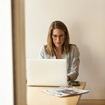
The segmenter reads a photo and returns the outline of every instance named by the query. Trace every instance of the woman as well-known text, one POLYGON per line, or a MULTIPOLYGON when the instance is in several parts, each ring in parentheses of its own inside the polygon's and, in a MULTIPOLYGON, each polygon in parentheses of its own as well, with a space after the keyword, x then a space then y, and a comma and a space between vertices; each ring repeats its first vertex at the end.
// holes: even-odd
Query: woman
POLYGON ((66 26, 63 22, 59 21, 56 21, 52 22, 49 28, 47 40, 47 45, 44 45, 41 49, 39 54, 40 58, 45 59, 67 59, 67 63, 68 67, 67 72, 68 81, 70 82, 76 80, 77 76, 78 78, 79 72, 79 62, 80 64, 79 56, 79 54, 80 56, 79 51, 76 45, 72 44, 69 43, 69 34, 68 30, 66 26))

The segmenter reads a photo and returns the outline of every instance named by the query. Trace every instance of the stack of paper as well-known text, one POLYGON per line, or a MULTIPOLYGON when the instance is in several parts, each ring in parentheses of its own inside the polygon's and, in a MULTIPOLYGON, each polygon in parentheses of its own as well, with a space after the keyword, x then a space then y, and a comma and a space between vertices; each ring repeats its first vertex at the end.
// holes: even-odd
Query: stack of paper
POLYGON ((62 87, 64 88, 60 87, 57 87, 59 88, 54 88, 43 90, 42 91, 42 92, 46 92, 45 93, 57 96, 62 97, 75 95, 87 93, 90 91, 88 90, 78 89, 74 87, 68 88, 64 87, 66 88, 62 87))

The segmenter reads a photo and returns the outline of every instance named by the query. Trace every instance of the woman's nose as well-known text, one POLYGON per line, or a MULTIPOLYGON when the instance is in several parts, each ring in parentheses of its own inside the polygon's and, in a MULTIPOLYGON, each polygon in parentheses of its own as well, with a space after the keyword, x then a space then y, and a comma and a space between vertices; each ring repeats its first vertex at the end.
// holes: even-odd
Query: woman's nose
POLYGON ((55 40, 59 41, 60 39, 60 37, 56 37, 58 38, 55 40))

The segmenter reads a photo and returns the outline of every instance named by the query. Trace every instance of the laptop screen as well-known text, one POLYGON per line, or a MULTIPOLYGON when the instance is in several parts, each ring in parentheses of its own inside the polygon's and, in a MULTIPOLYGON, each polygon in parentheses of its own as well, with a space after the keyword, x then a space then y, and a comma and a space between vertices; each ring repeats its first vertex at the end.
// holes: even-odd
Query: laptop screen
POLYGON ((67 63, 66 59, 28 59, 27 62, 27 85, 43 86, 67 86, 67 63))

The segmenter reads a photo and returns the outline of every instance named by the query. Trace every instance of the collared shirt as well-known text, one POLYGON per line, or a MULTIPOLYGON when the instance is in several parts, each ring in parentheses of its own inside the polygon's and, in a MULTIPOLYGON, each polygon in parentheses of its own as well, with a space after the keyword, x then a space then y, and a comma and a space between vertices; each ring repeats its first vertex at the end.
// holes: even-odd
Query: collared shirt
MULTIPOLYGON (((67 55, 64 51, 62 54, 62 59, 67 59, 67 71, 68 75, 67 73, 68 77, 69 75, 70 81, 72 81, 76 80, 79 74, 79 67, 80 61, 79 57, 80 55, 79 50, 77 46, 73 44, 70 44, 70 51, 67 55)), ((45 45, 41 47, 39 54, 39 58, 44 59, 56 59, 56 56, 55 55, 53 56, 48 55, 45 50, 45 45)))

